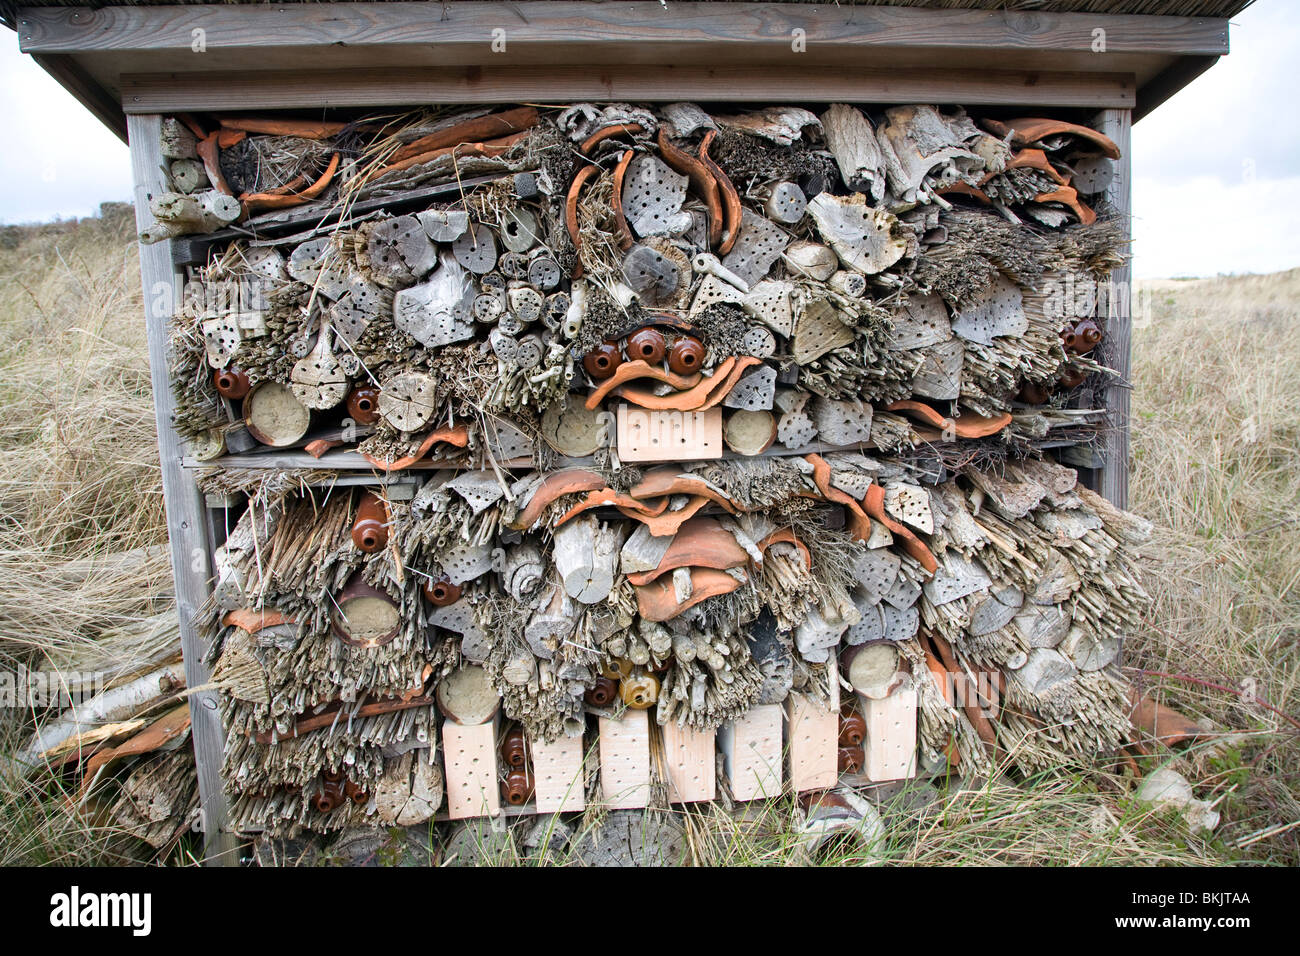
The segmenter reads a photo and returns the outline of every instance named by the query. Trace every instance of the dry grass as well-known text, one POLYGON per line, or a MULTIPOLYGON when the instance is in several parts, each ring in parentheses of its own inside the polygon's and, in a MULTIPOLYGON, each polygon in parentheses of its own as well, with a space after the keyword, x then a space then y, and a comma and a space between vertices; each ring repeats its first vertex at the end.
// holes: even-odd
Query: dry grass
MULTIPOLYGON (((843 865, 883 859, 912 864, 1125 865, 1300 861, 1299 816, 1295 727, 1275 712, 1239 695, 1247 690, 1294 719, 1299 713, 1296 643, 1300 628, 1300 431, 1293 410, 1300 406, 1300 342, 1296 336, 1300 271, 1280 275, 1157 284, 1150 323, 1135 336, 1133 508, 1157 522, 1151 588, 1158 601, 1149 632, 1135 636, 1127 650, 1134 674, 1186 712, 1238 733, 1225 744, 1201 749, 1175 763, 1224 814, 1221 827, 1210 837, 1191 836, 1179 820, 1135 803, 1130 780, 1101 769, 1076 768, 1016 786, 1006 781, 911 787, 882 802, 887 835, 879 847, 839 846, 819 862, 843 865)), ((129 222, 119 219, 0 232, 0 663, 81 660, 104 630, 160 611, 170 584, 156 455, 136 253, 129 222), (125 564, 104 564, 103 557, 142 548, 125 564)), ((125 862, 143 846, 72 812, 58 784, 0 781, 0 863, 125 862)), ((791 802, 778 800, 739 818, 705 806, 680 813, 692 859, 715 864, 777 865, 805 861, 790 826, 791 802)), ((0 723, 0 753, 12 749, 30 715, 10 711, 0 723)), ((512 838, 493 861, 529 863, 512 838)))

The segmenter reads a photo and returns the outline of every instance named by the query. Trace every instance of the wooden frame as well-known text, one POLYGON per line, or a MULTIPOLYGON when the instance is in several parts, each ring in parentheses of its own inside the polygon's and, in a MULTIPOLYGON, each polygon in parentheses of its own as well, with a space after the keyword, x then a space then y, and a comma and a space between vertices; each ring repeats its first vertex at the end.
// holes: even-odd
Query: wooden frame
MULTIPOLYGON (((859 103, 924 101, 991 106, 1101 110, 1093 122, 1124 151, 1107 199, 1124 218, 1129 212, 1131 123, 1228 51, 1226 19, 734 3, 674 3, 668 11, 655 0, 616 4, 570 2, 458 3, 443 19, 432 19, 427 4, 385 3, 23 9, 17 18, 21 47, 113 130, 130 140, 138 226, 149 226, 148 196, 163 189, 158 134, 161 111, 483 102, 594 99, 844 100, 859 103), (494 62, 489 38, 503 28, 510 62, 494 62), (1107 29, 1109 53, 1092 52, 1098 25, 1107 29), (801 59, 791 43, 797 32, 817 56, 801 59), (207 53, 194 53, 195 29, 207 37, 207 53)), ((171 419, 166 342, 171 303, 178 301, 182 240, 141 247, 141 268, 164 490, 187 679, 192 688, 209 681, 194 617, 210 593, 212 525, 171 419)), ((1106 360, 1120 375, 1103 399, 1115 422, 1095 484, 1115 504, 1127 505, 1131 268, 1115 271, 1106 360)), ((190 697, 207 860, 236 863, 220 775, 224 738, 213 693, 190 697)), ((322 463, 295 453, 275 460, 319 468, 322 463)))

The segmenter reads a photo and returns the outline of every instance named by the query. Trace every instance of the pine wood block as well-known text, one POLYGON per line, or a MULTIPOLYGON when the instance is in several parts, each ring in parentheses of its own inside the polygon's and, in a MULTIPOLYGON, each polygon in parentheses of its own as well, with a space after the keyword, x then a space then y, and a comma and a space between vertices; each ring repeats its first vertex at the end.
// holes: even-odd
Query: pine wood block
POLYGON ((530 741, 534 774, 536 810, 540 813, 580 811, 585 809, 585 791, 583 769, 584 741, 582 737, 562 736, 551 742, 530 741))
POLYGON ((602 797, 605 804, 614 809, 628 809, 646 807, 650 800, 650 757, 648 712, 644 710, 626 711, 620 721, 599 718, 599 750, 602 797))
POLYGON ((460 725, 448 720, 443 722, 443 748, 445 779, 449 817, 453 819, 482 816, 495 816, 500 813, 500 794, 497 776, 496 745, 496 720, 477 725, 460 725))
POLYGON ((836 784, 838 775, 838 714, 836 709, 827 709, 817 702, 801 694, 791 693, 786 703, 789 726, 790 776, 791 785, 795 792, 830 788, 836 784))
POLYGON ((713 800, 716 796, 715 732, 678 726, 675 722, 661 727, 670 803, 683 803, 713 800))
POLYGON ((783 780, 783 712, 779 703, 752 707, 741 719, 728 722, 718 731, 718 744, 724 755, 724 768, 733 798, 738 801, 780 796, 783 780))
POLYGON ((864 744, 865 759, 863 773, 873 782, 898 780, 915 776, 916 768, 918 694, 913 686, 904 686, 897 689, 886 698, 874 700, 859 696, 859 704, 867 729, 864 744))
POLYGON ((651 410, 620 404, 617 413, 617 452, 621 460, 629 462, 694 461, 720 458, 723 451, 722 429, 723 417, 722 408, 717 406, 703 411, 651 410))

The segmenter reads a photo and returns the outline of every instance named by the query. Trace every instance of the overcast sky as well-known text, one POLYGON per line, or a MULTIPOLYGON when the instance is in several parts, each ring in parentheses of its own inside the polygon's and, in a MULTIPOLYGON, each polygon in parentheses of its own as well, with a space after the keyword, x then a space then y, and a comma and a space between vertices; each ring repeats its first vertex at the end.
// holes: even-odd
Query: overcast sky
MULTIPOLYGON (((1133 129, 1135 268, 1138 277, 1206 276, 1221 273, 1268 272, 1300 266, 1300 130, 1296 102, 1300 80, 1300 5, 1290 0, 1259 0, 1232 22, 1231 54, 1133 129)), ((102 200, 128 200, 131 194, 128 149, 17 48, 16 34, 0 27, 0 125, 5 141, 0 150, 0 224, 92 215, 102 200)))

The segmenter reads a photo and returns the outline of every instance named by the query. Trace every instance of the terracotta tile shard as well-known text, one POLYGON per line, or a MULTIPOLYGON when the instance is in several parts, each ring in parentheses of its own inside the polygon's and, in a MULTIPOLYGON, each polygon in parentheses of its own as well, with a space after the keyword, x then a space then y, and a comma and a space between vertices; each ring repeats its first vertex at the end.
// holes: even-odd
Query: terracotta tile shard
POLYGON ((367 454, 363 456, 373 465, 387 472, 402 470, 418 462, 439 442, 448 444, 458 448, 466 448, 469 438, 467 426, 462 426, 438 429, 427 435, 414 454, 389 462, 378 459, 367 454))
POLYGON ((1085 126, 1047 118, 1019 118, 1006 121, 985 120, 984 125, 989 131, 1002 138, 1013 131, 1012 143, 1019 146, 1026 146, 1052 136, 1066 134, 1077 136, 1096 144, 1109 159, 1119 159, 1122 155, 1117 145, 1106 136, 1085 126))
POLYGON ((786 528, 772 533, 758 543, 758 550, 764 554, 772 545, 783 542, 792 544, 797 548, 803 557, 806 569, 811 570, 813 565, 811 553, 807 546, 795 535, 792 529, 786 528))
POLYGON ((239 197, 248 210, 287 208, 305 203, 320 196, 332 180, 339 166, 340 154, 336 152, 332 156, 327 168, 315 182, 300 192, 281 195, 269 193, 244 194, 239 197))
POLYGON ((718 183, 705 163, 676 146, 670 140, 666 130, 662 125, 658 132, 657 142, 664 162, 676 172, 687 176, 695 190, 698 197, 705 202, 708 214, 708 238, 710 247, 717 247, 721 239, 724 226, 722 203, 718 183))
POLYGON ((671 576, 662 578, 636 589, 638 611, 642 618, 652 622, 662 622, 677 616, 693 606, 711 597, 729 593, 739 589, 741 582, 725 572, 709 568, 692 568, 691 573, 692 595, 684 602, 678 602, 671 576))
POLYGON ((888 515, 884 509, 884 488, 874 483, 869 486, 863 501, 863 507, 870 517, 884 525, 902 542, 903 549, 920 564, 928 572, 932 575, 937 571, 937 561, 926 545, 908 528, 888 515))
POLYGON ((580 146, 580 152, 584 155, 590 155, 591 151, 600 143, 607 139, 622 135, 634 135, 644 131, 643 125, 634 123, 628 124, 617 124, 601 129, 586 139, 580 146))
POLYGON ((1081 202, 1075 189, 1068 186, 1063 186, 1055 190, 1037 195, 1034 200, 1041 203, 1050 202, 1057 202, 1066 206, 1073 211, 1083 225, 1090 225, 1096 221, 1096 212, 1081 202))
POLYGON ((652 536, 661 537, 675 535, 684 523, 696 515, 712 499, 702 496, 695 496, 683 508, 676 511, 664 510, 656 515, 623 507, 618 508, 625 516, 639 521, 647 526, 652 536))
POLYGON ((702 140, 699 151, 699 158, 714 178, 717 184, 723 215, 723 230, 717 252, 719 256, 728 254, 734 246, 739 234, 743 210, 738 192, 726 173, 712 159, 707 152, 717 134, 717 130, 709 130, 702 140))
POLYGON ((871 532, 871 522, 859 501, 840 489, 831 485, 831 467, 820 455, 811 454, 804 457, 813 467, 813 481, 821 499, 841 505, 848 511, 848 529, 855 538, 862 541, 869 540, 871 532))
POLYGON ((925 633, 922 640, 928 640, 941 661, 948 675, 947 681, 955 690, 959 685, 964 692, 959 695, 964 701, 963 710, 981 740, 987 747, 996 750, 997 744, 996 733, 991 722, 984 713, 978 700, 978 695, 973 686, 968 686, 969 681, 947 642, 933 633, 925 633))
POLYGON ((513 529, 523 530, 529 528, 538 521, 546 508, 553 502, 564 495, 606 488, 605 479, 594 472, 584 469, 566 469, 549 474, 535 490, 525 506, 510 525, 513 529))
POLYGON ((221 149, 229 149, 243 141, 247 138, 248 134, 246 131, 232 130, 223 130, 216 131, 216 136, 217 146, 221 149))
POLYGON ((261 611, 246 608, 229 611, 222 619, 223 626, 235 626, 251 634, 255 634, 265 628, 278 626, 282 624, 297 624, 296 620, 274 609, 261 611))
MULTIPOLYGON (((409 698, 392 698, 364 704, 350 713, 351 719, 355 719, 392 713, 420 706, 431 706, 434 702, 431 696, 422 695, 409 698)), ((336 719, 346 720, 338 716, 342 705, 334 705, 327 708, 324 712, 298 720, 289 734, 280 736, 279 739, 288 739, 331 726, 336 719)), ((272 739, 272 731, 255 733, 252 738, 260 744, 269 744, 272 739)))
POLYGON ((735 514, 742 510, 729 497, 703 479, 688 474, 684 474, 672 467, 656 468, 645 474, 640 482, 631 488, 629 493, 635 498, 643 501, 648 499, 681 494, 702 497, 714 502, 730 513, 735 514))
POLYGON ((700 380, 693 388, 662 396, 654 394, 651 390, 634 386, 621 386, 612 390, 617 396, 641 407, 653 410, 704 411, 721 403, 745 371, 754 365, 761 364, 761 359, 751 356, 729 357, 720 363, 711 378, 700 380))
POLYGON ((389 159, 394 163, 439 149, 506 136, 528 130, 537 125, 540 119, 538 111, 532 107, 522 107, 497 113, 473 118, 419 138, 400 148, 389 159))
POLYGON ((567 511, 554 522, 554 527, 558 527, 585 511, 601 506, 614 506, 629 516, 637 517, 642 516, 651 517, 656 516, 666 511, 668 503, 667 498, 654 505, 649 505, 633 497, 605 487, 590 492, 584 500, 567 511))
POLYGON ((724 570, 745 565, 749 559, 747 552, 738 544, 735 537, 714 518, 697 516, 685 522, 676 534, 657 567, 653 570, 628 574, 627 580, 635 586, 646 585, 667 573, 682 567, 724 570))
POLYGON ((997 433, 1010 424, 1013 417, 1008 413, 990 417, 981 416, 966 410, 959 418, 947 418, 930 405, 916 400, 901 400, 888 405, 886 410, 902 412, 924 423, 941 430, 949 430, 959 438, 973 438, 986 437, 997 433))
MULTIPOLYGON (((565 224, 576 254, 580 251, 581 245, 577 215, 578 203, 581 191, 588 181, 600 171, 600 167, 593 164, 583 167, 575 176, 566 195, 565 210, 565 224)), ((575 264, 573 270, 573 279, 582 277, 582 265, 580 257, 575 256, 575 264)))
POLYGON ((197 143, 196 150, 197 154, 203 163, 206 174, 213 187, 223 194, 233 196, 234 194, 221 173, 219 163, 219 155, 218 132, 213 132, 197 143))
POLYGON ((99 750, 92 755, 85 765, 81 789, 84 793, 91 785, 100 769, 125 757, 137 756, 153 752, 186 732, 191 726, 190 708, 188 702, 171 710, 125 742, 117 747, 99 750))
POLYGON ((297 137, 316 140, 327 139, 337 135, 347 127, 347 123, 337 122, 320 122, 303 120, 245 117, 226 117, 219 120, 220 125, 223 129, 258 134, 297 137))
POLYGON ((310 442, 304 447, 304 451, 316 458, 320 458, 333 448, 341 446, 345 443, 341 440, 335 439, 318 439, 310 442))
POLYGON ((666 383, 678 390, 689 390, 703 383, 703 376, 698 372, 683 376, 663 369, 640 360, 621 363, 612 375, 601 383, 586 399, 585 406, 588 410, 594 410, 615 389, 632 380, 647 378, 666 383))
POLYGON ((618 231, 618 242, 620 250, 627 252, 635 243, 622 206, 623 183, 630 163, 636 152, 630 149, 625 151, 615 169, 613 177, 613 192, 611 201, 618 231))
POLYGON ((1152 700, 1147 695, 1140 696, 1135 688, 1129 691, 1131 706, 1129 717, 1134 727, 1142 731, 1146 736, 1170 747, 1210 737, 1196 722, 1174 710, 1152 700))
MULTIPOLYGON (((1045 173, 1062 186, 1068 185, 1068 179, 1058 172, 1047 158, 1044 151, 1037 149, 1023 149, 1016 154, 1008 165, 1007 169, 1024 168, 1032 168, 1037 169, 1045 173)), ((983 180, 986 182, 997 174, 991 174, 983 180)))

